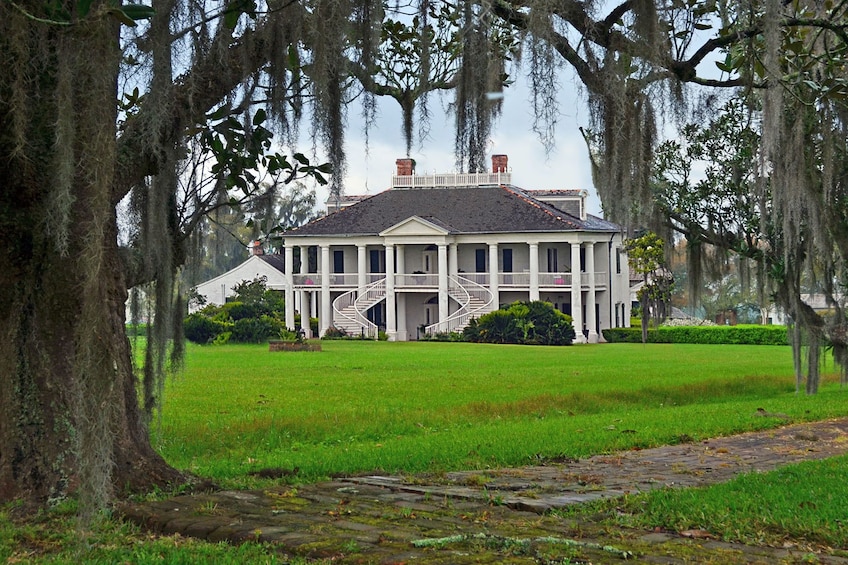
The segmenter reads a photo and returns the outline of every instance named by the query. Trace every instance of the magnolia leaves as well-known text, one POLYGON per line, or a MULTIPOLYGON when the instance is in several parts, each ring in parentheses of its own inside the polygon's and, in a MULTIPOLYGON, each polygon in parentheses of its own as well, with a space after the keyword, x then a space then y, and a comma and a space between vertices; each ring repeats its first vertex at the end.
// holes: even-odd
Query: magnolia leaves
POLYGON ((29 11, 14 2, 10 3, 28 18, 46 24, 62 26, 71 26, 106 17, 111 17, 117 20, 122 24, 131 27, 136 27, 138 21, 149 19, 155 14, 155 10, 150 6, 132 3, 121 4, 119 0, 111 0, 92 9, 95 0, 78 0, 70 9, 60 0, 49 0, 43 4, 41 10, 29 11))

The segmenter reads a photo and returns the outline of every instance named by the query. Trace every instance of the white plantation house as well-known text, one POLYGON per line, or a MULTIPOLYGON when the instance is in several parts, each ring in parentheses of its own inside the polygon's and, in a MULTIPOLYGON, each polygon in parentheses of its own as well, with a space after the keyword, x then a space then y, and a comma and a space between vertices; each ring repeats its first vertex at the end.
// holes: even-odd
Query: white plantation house
POLYGON ((598 342, 602 329, 630 325, 629 265, 623 252, 621 227, 585 212, 586 190, 531 191, 512 186, 505 154, 492 156, 492 173, 415 175, 413 159, 399 159, 391 188, 374 196, 350 198, 334 205, 330 214, 285 234, 283 281, 268 280, 270 288, 286 288, 286 326, 294 328, 296 310, 301 312, 301 328, 309 335, 309 316, 318 318, 321 335, 333 326, 352 334, 375 336, 379 328, 386 331, 390 340, 411 340, 425 333, 460 331, 472 318, 518 300, 544 300, 573 317, 578 341, 598 342), (317 257, 316 261, 295 261, 295 248, 299 257, 317 257))

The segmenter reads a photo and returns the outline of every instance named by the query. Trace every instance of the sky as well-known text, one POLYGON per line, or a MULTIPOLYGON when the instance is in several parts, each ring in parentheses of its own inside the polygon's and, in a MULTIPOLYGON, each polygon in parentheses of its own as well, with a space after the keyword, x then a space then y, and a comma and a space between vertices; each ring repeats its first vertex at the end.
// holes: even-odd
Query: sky
MULTIPOLYGON (((585 189, 589 191, 588 211, 592 214, 602 215, 600 202, 592 182, 587 147, 578 128, 589 126, 589 116, 584 100, 577 95, 576 90, 566 79, 559 97, 559 118, 556 128, 556 145, 548 155, 536 133, 532 131, 533 114, 530 92, 522 78, 504 92, 502 113, 499 119, 493 124, 486 163, 491 167, 490 154, 507 154, 513 185, 526 189, 585 189)), ((354 105, 349 110, 349 126, 346 132, 346 146, 348 169, 343 185, 346 194, 376 194, 389 188, 396 169, 396 159, 405 157, 405 144, 402 137, 400 107, 392 99, 380 100, 379 115, 370 132, 367 152, 358 108, 354 105)), ((453 172, 455 160, 453 153, 453 119, 441 111, 444 102, 435 96, 429 100, 432 114, 429 138, 421 144, 414 144, 410 157, 416 160, 416 173, 421 174, 453 172)), ((326 190, 318 189, 318 202, 324 202, 329 194, 326 190)))

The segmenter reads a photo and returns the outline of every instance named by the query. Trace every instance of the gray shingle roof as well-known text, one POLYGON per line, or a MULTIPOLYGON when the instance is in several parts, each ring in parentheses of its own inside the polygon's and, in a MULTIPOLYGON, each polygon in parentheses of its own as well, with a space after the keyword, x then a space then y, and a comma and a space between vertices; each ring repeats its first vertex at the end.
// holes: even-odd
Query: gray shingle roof
POLYGON ((469 233, 551 232, 572 231, 592 231, 619 232, 620 226, 593 216, 582 220, 535 198, 525 190, 512 186, 503 185, 462 188, 427 188, 387 190, 287 233, 287 236, 341 235, 375 235, 412 216, 420 217, 444 227, 454 234, 469 233))
POLYGON ((259 256, 264 262, 280 271, 281 273, 285 273, 285 263, 284 256, 280 254, 264 254, 259 256))

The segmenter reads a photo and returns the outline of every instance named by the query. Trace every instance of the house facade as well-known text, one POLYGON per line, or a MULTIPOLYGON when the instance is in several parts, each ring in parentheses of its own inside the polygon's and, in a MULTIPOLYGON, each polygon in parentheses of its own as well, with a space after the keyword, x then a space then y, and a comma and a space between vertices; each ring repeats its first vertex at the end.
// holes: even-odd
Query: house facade
POLYGON ((383 329, 393 341, 415 340, 425 334, 462 330, 469 320, 518 300, 544 300, 573 317, 578 342, 598 342, 603 328, 629 326, 629 270, 622 244, 621 227, 586 213, 586 191, 571 190, 531 191, 512 186, 505 155, 494 155, 492 173, 416 175, 412 159, 400 159, 390 189, 370 197, 352 200, 348 206, 338 205, 336 211, 286 234, 284 252, 287 327, 294 327, 296 309, 301 312, 302 330, 309 334, 308 317, 318 317, 321 336, 332 326, 350 333, 372 337, 383 329), (313 261, 295 261, 295 256, 317 258, 313 261))

